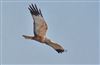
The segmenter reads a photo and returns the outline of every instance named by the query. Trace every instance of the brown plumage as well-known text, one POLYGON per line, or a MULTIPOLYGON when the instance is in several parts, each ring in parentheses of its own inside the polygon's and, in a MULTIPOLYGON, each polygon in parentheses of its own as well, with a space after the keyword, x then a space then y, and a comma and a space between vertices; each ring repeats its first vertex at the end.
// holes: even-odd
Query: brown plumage
POLYGON ((65 52, 64 51, 63 47, 56 43, 52 41, 46 37, 46 34, 48 27, 44 19, 40 9, 37 8, 36 4, 32 5, 34 4, 32 4, 28 6, 30 7, 28 8, 32 16, 34 23, 33 21, 34 26, 33 24, 34 28, 34 36, 31 36, 23 35, 24 38, 27 39, 35 40, 41 43, 45 43, 45 44, 50 46, 54 49, 59 53, 65 52))

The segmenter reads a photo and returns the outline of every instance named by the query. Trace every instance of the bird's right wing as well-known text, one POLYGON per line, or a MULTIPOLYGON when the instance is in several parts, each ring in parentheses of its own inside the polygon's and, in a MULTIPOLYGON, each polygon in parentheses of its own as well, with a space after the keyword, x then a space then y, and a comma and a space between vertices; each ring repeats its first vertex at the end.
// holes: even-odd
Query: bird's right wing
POLYGON ((50 46, 54 49, 59 53, 60 53, 64 52, 64 48, 58 44, 54 42, 49 39, 46 39, 45 43, 50 46))
POLYGON ((33 18, 34 22, 33 25, 34 23, 33 27, 34 25, 34 34, 40 36, 45 36, 46 34, 47 29, 47 25, 42 15, 41 10, 37 8, 36 4, 34 5, 33 4, 29 5, 29 8, 28 8, 33 18))

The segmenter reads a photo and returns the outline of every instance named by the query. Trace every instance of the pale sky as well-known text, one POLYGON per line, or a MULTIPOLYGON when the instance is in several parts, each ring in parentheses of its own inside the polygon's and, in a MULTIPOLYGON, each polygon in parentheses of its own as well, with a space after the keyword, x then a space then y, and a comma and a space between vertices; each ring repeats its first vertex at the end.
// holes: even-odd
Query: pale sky
MULTIPOLYGON (((99 62, 99 24, 99 7, 98 2, 56 2, 58 1, 54 2, 35 2, 31 1, 31 2, 26 1, 20 2, 21 1, 14 2, 8 1, 10 2, 4 1, 6 2, 2 2, 2 43, 2 64, 98 64, 99 62), (48 29, 47 36, 53 40, 57 42, 61 45, 66 49, 69 51, 61 54, 59 54, 54 50, 50 47, 44 44, 42 44, 38 42, 30 40, 26 40, 21 36, 24 34, 28 35, 32 35, 33 33, 33 27, 32 23, 33 21, 30 13, 28 9, 28 5, 32 3, 36 3, 38 7, 42 10, 42 13, 48 25, 48 29)), ((87 0, 89 1, 91 0, 87 0)))

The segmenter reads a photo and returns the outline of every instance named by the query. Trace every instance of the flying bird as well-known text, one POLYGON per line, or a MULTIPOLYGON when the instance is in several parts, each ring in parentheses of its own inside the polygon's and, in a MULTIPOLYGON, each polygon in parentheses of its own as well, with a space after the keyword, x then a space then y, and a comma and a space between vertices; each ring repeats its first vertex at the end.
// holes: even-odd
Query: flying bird
POLYGON ((47 23, 45 21, 41 11, 39 8, 38 9, 36 4, 33 5, 32 3, 31 6, 30 4, 28 8, 32 16, 33 20, 33 26, 34 30, 33 28, 34 36, 25 35, 21 35, 26 39, 34 40, 39 42, 50 46, 59 53, 61 53, 65 51, 63 47, 57 43, 55 42, 54 42, 48 38, 46 37, 46 33, 48 28, 47 23))

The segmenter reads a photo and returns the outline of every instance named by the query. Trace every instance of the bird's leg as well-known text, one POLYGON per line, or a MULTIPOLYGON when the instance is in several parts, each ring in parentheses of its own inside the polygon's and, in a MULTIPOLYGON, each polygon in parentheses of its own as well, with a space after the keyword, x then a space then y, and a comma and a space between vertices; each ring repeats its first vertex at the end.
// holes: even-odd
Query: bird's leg
POLYGON ((34 38, 34 36, 32 36, 22 35, 25 39, 29 39, 33 40, 34 38))

